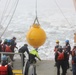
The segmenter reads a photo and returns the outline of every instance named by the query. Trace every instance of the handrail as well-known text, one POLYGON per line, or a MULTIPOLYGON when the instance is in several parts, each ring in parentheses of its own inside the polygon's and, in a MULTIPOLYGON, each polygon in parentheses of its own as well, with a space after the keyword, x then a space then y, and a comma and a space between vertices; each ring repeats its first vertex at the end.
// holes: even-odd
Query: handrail
POLYGON ((21 60, 22 64, 21 62, 22 68, 22 75, 23 73, 23 54, 21 53, 17 53, 11 52, 0 52, 1 56, 0 58, 1 58, 3 54, 19 54, 20 55, 21 54, 21 60))
POLYGON ((0 52, 0 54, 21 54, 23 53, 19 53, 9 52, 0 52))

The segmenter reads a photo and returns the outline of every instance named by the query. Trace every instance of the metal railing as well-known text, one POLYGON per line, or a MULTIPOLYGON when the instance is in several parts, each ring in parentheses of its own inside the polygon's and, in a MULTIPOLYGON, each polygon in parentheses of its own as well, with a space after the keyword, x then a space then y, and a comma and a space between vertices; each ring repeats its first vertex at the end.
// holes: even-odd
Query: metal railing
MULTIPOLYGON (((4 55, 11 57, 9 56, 14 55, 15 59, 16 60, 11 62, 13 62, 13 65, 15 65, 13 68, 13 70, 15 70, 14 67, 17 67, 17 65, 21 67, 20 68, 19 70, 22 70, 22 75, 23 73, 23 63, 24 65, 23 58, 23 54, 22 53, 18 53, 8 52, 0 52, 0 59, 1 61, 1 57, 4 55), (18 56, 18 57, 17 58, 17 56, 18 56), (20 57, 19 58, 19 56, 20 56, 20 57)), ((15 73, 16 71, 14 71, 14 75, 15 73)), ((19 69, 15 69, 17 70, 19 69)), ((21 73, 20 71, 19 73, 21 73)), ((18 73, 19 72, 17 72, 17 73, 18 73)))

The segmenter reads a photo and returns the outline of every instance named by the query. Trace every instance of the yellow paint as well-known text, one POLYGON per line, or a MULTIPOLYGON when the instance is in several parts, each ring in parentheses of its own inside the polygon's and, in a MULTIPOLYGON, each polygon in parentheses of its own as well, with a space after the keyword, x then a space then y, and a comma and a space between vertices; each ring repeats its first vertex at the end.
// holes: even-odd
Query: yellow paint
POLYGON ((34 24, 29 28, 31 29, 27 32, 26 39, 29 44, 34 47, 38 47, 44 44, 44 43, 46 39, 46 35, 45 31, 41 28, 40 29, 40 25, 36 24, 34 24))
POLYGON ((13 75, 24 75, 22 74, 16 74, 16 73, 13 75))
POLYGON ((22 70, 13 70, 13 74, 16 75, 23 75, 22 72, 22 70))

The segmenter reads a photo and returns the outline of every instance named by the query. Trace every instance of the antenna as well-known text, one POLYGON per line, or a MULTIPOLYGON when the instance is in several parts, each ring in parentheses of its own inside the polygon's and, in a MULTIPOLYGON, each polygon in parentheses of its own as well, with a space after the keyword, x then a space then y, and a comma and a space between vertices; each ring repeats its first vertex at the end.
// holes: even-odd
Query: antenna
POLYGON ((36 16, 34 21, 34 25, 36 22, 36 20, 39 26, 39 23, 37 15, 37 0, 36 1, 36 2, 35 5, 36 3, 35 10, 36 16))

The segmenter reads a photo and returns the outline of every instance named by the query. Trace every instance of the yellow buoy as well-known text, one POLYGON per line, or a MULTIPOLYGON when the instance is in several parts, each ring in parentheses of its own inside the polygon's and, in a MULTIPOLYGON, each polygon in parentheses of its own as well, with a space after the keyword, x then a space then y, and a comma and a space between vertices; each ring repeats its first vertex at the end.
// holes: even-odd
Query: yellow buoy
POLYGON ((40 25, 38 24, 34 24, 29 28, 31 29, 27 32, 26 39, 29 44, 34 47, 38 47, 44 44, 44 43, 46 39, 46 35, 45 31, 41 28, 40 29, 40 25))

